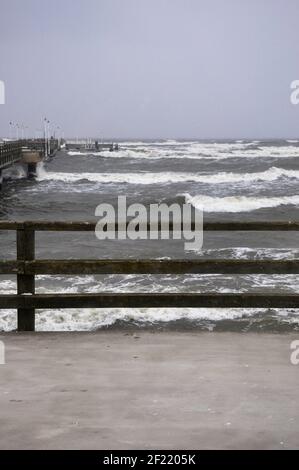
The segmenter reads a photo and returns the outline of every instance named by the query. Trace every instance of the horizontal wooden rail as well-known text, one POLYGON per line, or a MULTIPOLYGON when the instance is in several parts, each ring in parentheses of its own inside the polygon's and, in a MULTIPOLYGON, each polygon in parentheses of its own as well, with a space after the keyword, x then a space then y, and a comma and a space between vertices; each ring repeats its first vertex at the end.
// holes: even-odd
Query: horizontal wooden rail
POLYGON ((0 261, 0 274, 20 274, 24 273, 24 266, 22 262, 14 261, 15 260, 11 261, 10 260, 8 261, 0 261))
POLYGON ((299 274, 299 260, 248 260, 202 259, 188 260, 184 259, 180 260, 158 260, 154 259, 136 260, 127 259, 115 260, 44 260, 22 261, 0 261, 0 274, 53 275, 72 275, 79 274, 83 275, 92 274, 204 274, 299 274))
POLYGON ((231 293, 225 294, 213 293, 134 293, 65 294, 61 294, 9 295, 0 295, 0 309, 15 308, 29 309, 34 308, 40 309, 79 308, 193 308, 299 308, 299 294, 278 294, 274 293, 270 294, 260 293, 231 293))
MULTIPOLYGON (((25 221, 0 221, 0 230, 20 230, 49 231, 83 231, 94 231, 96 226, 96 221, 91 221, 87 222, 81 221, 25 221)), ((259 221, 241 222, 231 221, 233 222, 204 222, 203 227, 203 231, 299 231, 299 221, 269 221, 263 222, 259 221)), ((172 230, 174 228, 171 222, 168 229, 172 230)), ((119 229, 117 223, 115 227, 116 233, 119 229)), ((195 225, 191 224, 191 229, 195 230, 195 225)), ((147 229, 149 232, 150 226, 148 223, 147 229)), ((160 229, 160 224, 158 228, 160 229)))
MULTIPOLYGON (((18 331, 33 331, 35 327, 35 309, 64 308, 149 308, 162 307, 167 308, 200 307, 237 308, 299 308, 299 294, 257 293, 233 293, 223 294, 215 292, 209 293, 104 293, 71 294, 35 294, 35 275, 112 274, 237 274, 299 274, 299 260, 278 260, 264 259, 260 260, 218 259, 186 259, 180 260, 156 259, 80 260, 76 259, 60 260, 35 260, 35 231, 75 231, 79 232, 94 231, 97 222, 33 221, 0 221, 0 230, 14 230, 17 234, 17 260, 0 260, 0 274, 17 275, 17 295, 0 295, 0 309, 9 308, 18 309, 18 331)), ((203 227, 204 231, 299 231, 299 221, 260 222, 205 222, 203 227)))
POLYGON ((1 145, 0 146, 0 169, 6 168, 8 166, 20 160, 22 155, 22 144, 19 140, 15 142, 5 143, 1 145))

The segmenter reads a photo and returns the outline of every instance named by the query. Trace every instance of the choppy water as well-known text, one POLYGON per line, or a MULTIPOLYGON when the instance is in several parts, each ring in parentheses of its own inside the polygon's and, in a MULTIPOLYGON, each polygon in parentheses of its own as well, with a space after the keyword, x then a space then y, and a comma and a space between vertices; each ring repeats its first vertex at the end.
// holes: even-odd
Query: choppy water
MULTIPOLYGON (((205 220, 299 220, 299 141, 245 141, 215 142, 181 141, 139 142, 120 142, 121 151, 117 152, 98 152, 91 154, 80 152, 61 152, 53 159, 41 167, 36 181, 24 180, 21 168, 7 170, 5 188, 0 195, 0 219, 93 220, 96 206, 102 202, 116 204, 118 195, 126 195, 129 202, 142 202, 146 205, 155 202, 189 202, 195 206, 204 206, 205 220)), ((292 259, 299 257, 299 236, 296 232, 256 233, 215 233, 205 234, 203 252, 186 252, 182 241, 98 241, 92 233, 41 233, 37 235, 37 256, 51 258, 120 258, 124 257, 157 258, 165 257, 180 258, 197 257, 251 259, 265 258, 292 259)), ((299 328, 299 310, 220 309, 80 309, 74 310, 38 311, 37 330, 85 330, 110 326, 128 327, 133 324, 157 328, 193 328, 280 331, 299 328)), ((206 292, 210 291, 227 292, 297 292, 299 288, 298 278, 292 275, 280 276, 245 275, 241 276, 215 275, 160 275, 106 276, 38 276, 37 292, 206 292)), ((1 259, 15 258, 14 233, 0 232, 1 259)), ((16 327, 16 315, 14 311, 0 311, 0 329, 10 330, 16 327)), ((0 276, 0 293, 12 293, 16 291, 15 279, 0 276)))

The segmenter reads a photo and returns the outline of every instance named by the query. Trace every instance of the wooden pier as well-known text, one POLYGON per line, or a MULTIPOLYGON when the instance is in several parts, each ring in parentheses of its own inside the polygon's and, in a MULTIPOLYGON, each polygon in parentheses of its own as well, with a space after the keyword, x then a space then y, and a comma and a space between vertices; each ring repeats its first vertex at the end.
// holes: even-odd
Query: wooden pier
POLYGON ((45 139, 27 140, 21 140, 0 144, 0 191, 2 186, 2 171, 7 168, 17 163, 22 163, 26 165, 27 169, 27 174, 29 178, 33 177, 36 172, 36 165, 46 157, 46 147, 49 154, 48 156, 53 156, 60 146, 58 140, 52 139, 48 141, 47 145, 45 139))
MULTIPOLYGON (((229 260, 223 259, 163 260, 151 259, 91 260, 71 259, 57 260, 35 259, 35 231, 49 231, 53 232, 68 231, 82 232, 95 230, 95 222, 49 222, 45 221, 23 222, 0 221, 0 230, 14 230, 17 235, 17 260, 0 261, 0 274, 17 275, 17 294, 9 295, 0 295, 0 309, 18 309, 18 331, 35 331, 35 309, 84 308, 184 308, 188 307, 197 308, 299 308, 299 294, 293 293, 186 293, 85 293, 67 294, 63 293, 35 294, 35 275, 55 275, 126 274, 184 274, 188 273, 247 274, 299 274, 299 260, 229 260)), ((204 231, 299 231, 299 222, 208 222, 204 224, 204 231)))
POLYGON ((120 150, 119 149, 119 144, 117 143, 111 142, 105 143, 98 140, 81 140, 75 141, 71 140, 67 140, 66 142, 66 146, 67 150, 71 151, 72 150, 84 151, 88 152, 90 151, 94 151, 98 152, 107 150, 111 152, 120 150))

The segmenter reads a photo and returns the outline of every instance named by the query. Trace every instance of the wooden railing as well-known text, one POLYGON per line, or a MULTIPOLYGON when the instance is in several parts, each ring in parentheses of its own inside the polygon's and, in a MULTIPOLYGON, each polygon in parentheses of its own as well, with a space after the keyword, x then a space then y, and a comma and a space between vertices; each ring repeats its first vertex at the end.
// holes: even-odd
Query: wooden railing
MULTIPOLYGON (((21 160, 22 158, 22 148, 27 148, 43 152, 45 151, 45 139, 28 139, 26 140, 18 140, 1 144, 0 147, 0 169, 8 166, 21 160)), ((58 140, 52 139, 49 142, 49 149, 50 154, 54 153, 58 148, 58 140)))
POLYGON ((22 156, 22 145, 20 141, 14 141, 16 142, 7 143, 0 145, 0 169, 10 165, 20 160, 22 156))
MULTIPOLYGON (((0 295, 0 309, 18 309, 18 331, 35 331, 35 309, 80 308, 135 308, 175 307, 270 308, 299 308, 299 293, 231 293, 225 294, 213 292, 209 293, 86 293, 67 294, 63 293, 35 294, 35 276, 41 274, 47 275, 94 274, 184 274, 189 273, 246 274, 299 274, 299 260, 243 260, 203 259, 161 260, 157 259, 81 260, 76 259, 66 260, 47 260, 35 259, 35 231, 95 231, 95 222, 22 222, 0 221, 0 230, 15 230, 17 235, 17 260, 0 261, 0 274, 17 275, 17 294, 0 295)), ((205 231, 299 231, 299 222, 206 222, 203 227, 205 231)))
MULTIPOLYGON (((26 139, 28 140, 24 141, 24 145, 28 148, 33 150, 37 150, 43 152, 45 152, 45 140, 43 139, 26 139)), ((50 154, 50 155, 55 152, 54 151, 58 149, 59 143, 60 142, 56 139, 49 139, 49 145, 48 150, 50 154)))

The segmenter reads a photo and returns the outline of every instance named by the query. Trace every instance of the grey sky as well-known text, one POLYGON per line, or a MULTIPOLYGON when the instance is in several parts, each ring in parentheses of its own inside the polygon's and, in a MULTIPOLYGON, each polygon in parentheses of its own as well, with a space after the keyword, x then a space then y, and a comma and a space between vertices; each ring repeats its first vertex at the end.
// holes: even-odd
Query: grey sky
POLYGON ((62 126, 67 136, 146 137, 176 138, 267 137, 294 137, 299 135, 299 106, 290 105, 290 82, 299 78, 299 0, 0 0, 0 79, 6 82, 6 104, 0 106, 0 135, 8 134, 8 124, 10 120, 26 124, 33 130, 40 127, 43 115, 62 126))

